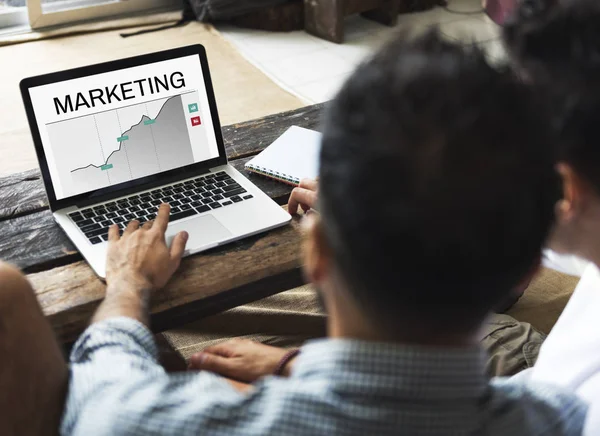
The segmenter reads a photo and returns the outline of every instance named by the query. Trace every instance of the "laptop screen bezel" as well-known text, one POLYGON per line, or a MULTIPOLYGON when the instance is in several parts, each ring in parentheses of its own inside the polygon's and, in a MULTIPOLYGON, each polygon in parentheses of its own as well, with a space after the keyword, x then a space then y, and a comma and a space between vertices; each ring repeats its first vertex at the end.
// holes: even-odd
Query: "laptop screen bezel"
POLYGON ((204 173, 214 167, 227 164, 227 160, 218 112, 208 65, 208 61, 205 48, 200 44, 152 53, 103 63, 26 78, 20 82, 20 88, 42 176, 49 202, 50 209, 54 211, 73 206, 80 206, 105 201, 109 199, 128 195, 139 191, 204 173), (218 149, 218 157, 160 173, 62 199, 57 200, 46 157, 29 91, 32 88, 45 85, 158 62, 190 56, 195 54, 199 57, 218 149))

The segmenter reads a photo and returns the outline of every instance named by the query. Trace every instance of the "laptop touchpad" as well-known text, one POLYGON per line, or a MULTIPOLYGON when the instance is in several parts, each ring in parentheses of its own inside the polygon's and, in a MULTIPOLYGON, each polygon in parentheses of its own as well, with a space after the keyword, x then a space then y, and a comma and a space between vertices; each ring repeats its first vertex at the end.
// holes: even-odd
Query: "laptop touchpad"
POLYGON ((189 238, 186 245, 186 251, 191 251, 216 242, 226 239, 232 235, 230 231, 226 228, 215 218, 211 215, 204 215, 199 217, 182 222, 169 224, 166 234, 167 245, 170 245, 173 238, 177 233, 186 230, 189 234, 189 238))

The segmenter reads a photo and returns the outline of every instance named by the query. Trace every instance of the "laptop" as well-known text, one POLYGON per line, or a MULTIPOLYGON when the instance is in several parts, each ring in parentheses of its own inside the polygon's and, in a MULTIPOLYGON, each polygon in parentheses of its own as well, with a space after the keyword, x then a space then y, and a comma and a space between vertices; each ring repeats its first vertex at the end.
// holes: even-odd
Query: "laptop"
POLYGON ((55 219, 97 274, 104 278, 109 225, 116 224, 122 229, 134 218, 142 223, 154 219, 159 205, 164 202, 171 203, 171 214, 166 236, 168 244, 179 231, 186 230, 189 234, 185 255, 190 255, 283 225, 290 221, 290 215, 228 163, 205 50, 201 44, 23 79, 20 86, 51 211, 55 219))

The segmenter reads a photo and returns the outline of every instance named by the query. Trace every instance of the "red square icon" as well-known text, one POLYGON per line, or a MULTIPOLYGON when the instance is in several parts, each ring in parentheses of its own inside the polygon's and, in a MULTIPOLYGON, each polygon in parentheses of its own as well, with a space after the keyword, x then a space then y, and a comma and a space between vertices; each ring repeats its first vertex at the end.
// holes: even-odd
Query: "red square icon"
POLYGON ((201 120, 199 116, 198 116, 191 118, 191 122, 192 126, 196 126, 201 125, 201 120))

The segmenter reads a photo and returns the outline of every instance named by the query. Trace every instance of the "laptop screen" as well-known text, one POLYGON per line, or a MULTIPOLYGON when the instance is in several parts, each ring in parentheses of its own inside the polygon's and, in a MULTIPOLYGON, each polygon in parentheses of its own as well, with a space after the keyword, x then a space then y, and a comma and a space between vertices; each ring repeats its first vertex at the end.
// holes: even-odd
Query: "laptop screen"
POLYGON ((219 152, 199 55, 182 57, 29 88, 33 109, 57 200, 120 184, 218 157, 219 152))

